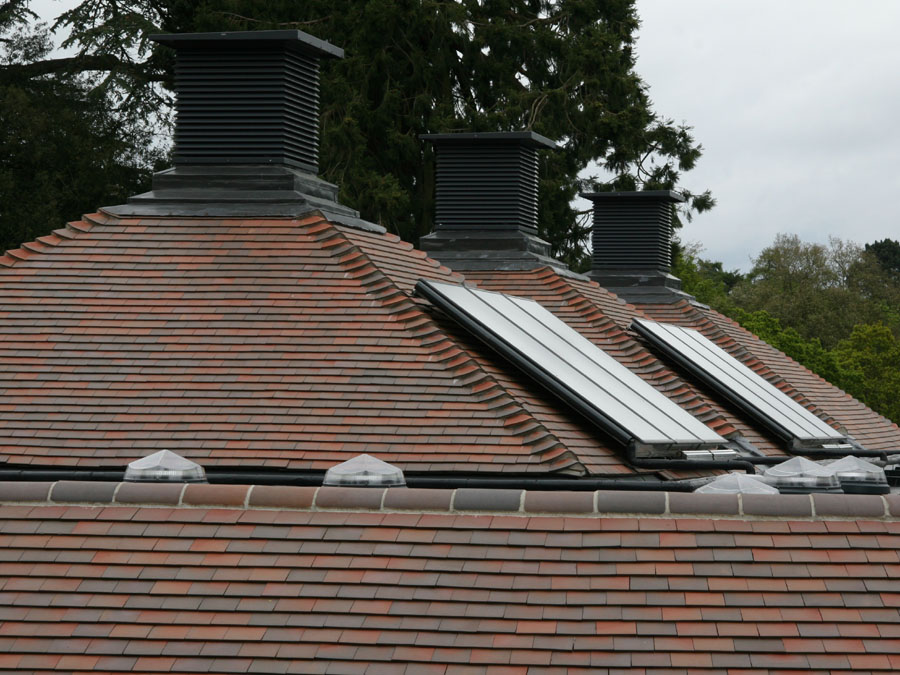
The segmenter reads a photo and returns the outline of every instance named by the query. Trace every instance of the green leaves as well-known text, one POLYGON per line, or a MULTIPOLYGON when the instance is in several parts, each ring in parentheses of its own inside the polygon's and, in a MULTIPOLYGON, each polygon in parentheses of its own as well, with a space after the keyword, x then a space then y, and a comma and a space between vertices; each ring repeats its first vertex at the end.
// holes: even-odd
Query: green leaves
MULTIPOLYGON (((558 156, 542 160, 540 232, 552 244, 554 253, 578 268, 587 262, 586 225, 569 206, 578 189, 673 188, 701 154, 689 130, 653 113, 643 82, 634 70, 633 41, 638 22, 633 0, 368 0, 312 0, 308 2, 237 0, 85 0, 59 18, 57 27, 71 31, 64 45, 78 49, 76 55, 59 60, 33 59, 18 71, 26 78, 78 73, 130 123, 163 132, 167 115, 155 114, 169 103, 159 84, 172 82, 172 54, 146 40, 150 33, 297 28, 345 48, 345 60, 323 64, 321 101, 322 123, 320 162, 322 177, 340 184, 342 200, 413 243, 432 229, 434 184, 429 152, 417 136, 429 132, 531 129, 564 144, 558 156), (607 183, 586 185, 577 177, 593 161, 614 174, 607 183)), ((690 200, 687 212, 712 207, 713 201, 707 192, 690 200)), ((20 10, 27 2, 1 4, 20 10)))
POLYGON ((779 235, 755 260, 753 269, 745 276, 723 271, 721 264, 701 259, 697 246, 688 246, 676 255, 672 273, 681 278, 684 290, 735 320, 765 341, 882 414, 896 421, 900 419, 900 281, 891 269, 892 253, 898 245, 890 240, 860 247, 834 238, 826 245, 803 242, 796 236, 779 235))

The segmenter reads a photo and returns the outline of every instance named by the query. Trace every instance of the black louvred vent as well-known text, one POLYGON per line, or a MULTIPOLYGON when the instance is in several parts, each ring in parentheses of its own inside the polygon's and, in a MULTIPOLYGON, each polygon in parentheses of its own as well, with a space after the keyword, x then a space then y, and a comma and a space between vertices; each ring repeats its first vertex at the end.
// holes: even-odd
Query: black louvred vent
POLYGON ((322 57, 341 57, 342 50, 299 31, 259 31, 255 32, 189 34, 152 36, 156 41, 176 49, 175 89, 176 93, 176 122, 174 156, 176 166, 195 164, 276 164, 292 166, 314 174, 318 171, 319 103, 319 62, 322 57))
POLYGON ((683 200, 679 194, 668 191, 647 191, 626 193, 597 193, 582 195, 593 202, 593 225, 592 236, 594 269, 617 270, 653 270, 668 271, 671 265, 672 203, 683 200))
POLYGON ((422 136, 434 144, 436 155, 436 227, 440 229, 466 231, 518 230, 533 234, 537 232, 538 216, 538 187, 539 171, 537 149, 544 147, 556 148, 555 143, 532 132, 491 133, 431 134, 422 136))
POLYGON ((178 53, 175 82, 178 93, 174 156, 176 163, 281 163, 300 166, 316 173, 318 161, 318 116, 319 66, 318 59, 286 49, 276 51, 255 49, 236 53, 232 50, 183 50, 178 53))

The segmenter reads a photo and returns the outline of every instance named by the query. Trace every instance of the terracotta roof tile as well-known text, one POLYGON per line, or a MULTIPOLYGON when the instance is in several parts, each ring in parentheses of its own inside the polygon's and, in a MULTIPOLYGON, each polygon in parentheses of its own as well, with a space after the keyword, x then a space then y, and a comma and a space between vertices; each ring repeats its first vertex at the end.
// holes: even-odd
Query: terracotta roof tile
MULTIPOLYGON (((7 560, 0 568, 0 667, 16 670, 169 670, 173 672, 239 672, 263 667, 266 672, 367 672, 376 663, 396 672, 436 669, 587 664, 591 667, 737 669, 755 673, 787 668, 810 671, 846 668, 891 670, 900 651, 900 596, 891 582, 900 565, 849 561, 900 552, 900 533, 878 533, 899 524, 887 511, 864 520, 852 514, 811 516, 817 497, 799 497, 811 507, 805 519, 795 519, 797 498, 769 497, 771 515, 744 519, 746 495, 734 506, 702 495, 665 496, 661 513, 633 507, 629 516, 586 508, 581 501, 524 492, 514 514, 482 502, 479 515, 460 515, 448 507, 457 495, 425 495, 426 513, 401 500, 405 510, 393 512, 386 498, 349 510, 309 502, 307 488, 284 488, 269 493, 263 511, 243 504, 258 488, 230 485, 242 506, 222 509, 186 505, 162 508, 117 505, 121 487, 85 486, 78 507, 49 500, 0 506, 0 548, 7 560), (293 516, 282 525, 241 517, 255 513, 293 516), (66 533, 35 535, 46 522, 72 525, 66 533), (565 551, 588 553, 588 560, 566 561, 565 551), (774 550, 789 554, 776 563, 765 554, 774 550), (161 524, 172 529, 163 537, 150 529, 161 524), (548 502, 561 516, 543 516, 548 502)), ((0 485, 0 502, 18 494, 0 485)), ((597 492, 590 503, 606 504, 597 492)))
POLYGON ((601 457, 610 472, 627 471, 614 454, 582 430, 576 444, 553 433, 579 428, 545 401, 541 415, 523 408, 521 398, 542 398, 512 378, 409 296, 413 282, 423 277, 460 281, 458 277, 397 238, 336 227, 314 215, 303 220, 119 219, 101 213, 87 217, 28 248, 8 253, 0 270, 4 321, 0 329, 0 458, 19 463, 121 466, 163 446, 209 466, 323 469, 364 451, 412 471, 584 471, 579 454, 601 457))

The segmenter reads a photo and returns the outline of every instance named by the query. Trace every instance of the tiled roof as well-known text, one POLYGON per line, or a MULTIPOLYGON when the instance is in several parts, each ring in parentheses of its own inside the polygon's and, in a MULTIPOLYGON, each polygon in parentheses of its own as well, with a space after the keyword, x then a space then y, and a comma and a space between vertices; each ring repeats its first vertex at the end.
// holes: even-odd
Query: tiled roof
MULTIPOLYGON (((322 469, 365 451, 413 471, 585 471, 577 456, 535 415, 529 414, 489 369, 408 295, 409 284, 418 277, 462 280, 397 238, 338 228, 316 216, 303 220, 118 219, 97 214, 0 259, 0 317, 0 458, 17 463, 120 466, 163 446, 209 466, 253 466, 322 469)), ((602 443, 588 439, 586 457, 593 465, 612 464, 611 472, 628 471, 602 443)))
POLYGON ((513 491, 305 488, 204 485, 71 483, 2 483, 0 491, 0 669, 17 671, 389 673, 659 673, 894 672, 900 667, 900 496, 718 496, 670 493, 557 493, 513 491))
MULTIPOLYGON (((209 467, 322 470, 365 451, 412 472, 481 472, 616 475, 633 473, 620 448, 492 354, 425 301, 411 295, 420 278, 459 282, 464 279, 396 237, 332 223, 316 215, 303 219, 116 218, 100 212, 0 258, 0 459, 15 464, 117 467, 164 447, 209 467)), ((875 450, 900 448, 900 430, 717 314, 683 304, 635 308, 592 283, 543 268, 525 272, 470 272, 464 280, 491 289, 533 298, 724 436, 738 433, 768 455, 786 450, 778 440, 661 361, 626 329, 633 316, 648 316, 701 328, 770 379, 875 450)))
POLYGON ((640 305, 641 311, 657 320, 698 329, 758 373, 841 431, 850 434, 869 450, 900 451, 900 427, 872 410, 854 398, 763 341, 733 321, 713 310, 700 308, 685 302, 667 305, 640 305))

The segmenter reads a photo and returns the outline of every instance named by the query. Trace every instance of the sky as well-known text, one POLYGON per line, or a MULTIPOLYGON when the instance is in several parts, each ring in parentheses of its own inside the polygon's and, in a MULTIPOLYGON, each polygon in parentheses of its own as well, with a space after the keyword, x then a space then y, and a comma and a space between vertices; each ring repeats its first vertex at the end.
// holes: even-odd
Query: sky
MULTIPOLYGON (((642 23, 637 42, 637 71, 646 83, 657 114, 689 125, 705 152, 694 169, 683 176, 682 185, 694 192, 710 189, 718 204, 710 212, 699 214, 679 233, 682 241, 702 244, 704 258, 722 261, 726 269, 749 270, 753 258, 780 233, 799 235, 802 240, 826 243, 830 235, 861 244, 900 236, 900 0, 636 0, 642 23)), ((36 0, 32 7, 48 21, 78 0, 36 0)))
POLYGON ((703 245, 702 257, 723 262, 726 269, 750 269, 752 259, 780 233, 799 235, 802 240, 827 243, 829 235, 862 244, 886 238, 900 239, 900 2, 894 0, 751 0, 636 0, 642 23, 637 42, 637 71, 647 85, 657 114, 692 125, 694 137, 705 149, 695 169, 683 175, 682 184, 692 191, 711 190, 718 205, 681 229, 681 240, 703 245))

